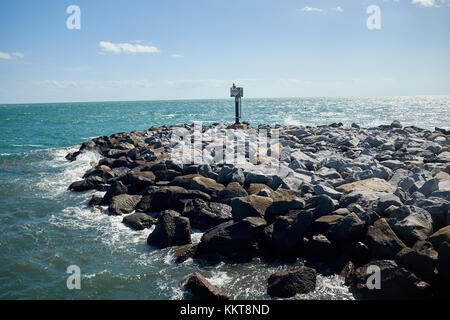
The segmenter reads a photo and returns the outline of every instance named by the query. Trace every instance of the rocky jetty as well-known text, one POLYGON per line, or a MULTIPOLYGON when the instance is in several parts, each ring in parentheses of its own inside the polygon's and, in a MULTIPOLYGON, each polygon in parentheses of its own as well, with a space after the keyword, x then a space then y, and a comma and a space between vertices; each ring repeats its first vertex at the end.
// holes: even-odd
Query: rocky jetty
MULTIPOLYGON (((367 128, 334 124, 314 127, 269 125, 235 127, 221 124, 200 127, 201 142, 195 143, 196 125, 163 126, 139 132, 121 133, 95 138, 82 144, 79 151, 67 155, 68 161, 74 161, 82 152, 97 151, 104 157, 84 174, 83 180, 73 182, 68 189, 78 192, 90 190, 107 191, 103 197, 93 196, 89 206, 107 206, 109 214, 125 216, 123 222, 134 229, 154 228, 147 241, 150 246, 157 248, 174 247, 176 262, 182 262, 188 259, 231 259, 242 261, 257 257, 264 259, 304 259, 308 267, 282 271, 270 276, 267 285, 270 296, 287 297, 315 290, 316 270, 309 267, 317 263, 342 275, 355 296, 362 299, 430 299, 450 296, 450 217, 448 213, 450 198, 450 131, 437 128, 433 131, 411 126, 403 127, 397 120, 389 125, 367 128), (204 232, 199 244, 191 244, 191 227, 204 232), (255 139, 245 139, 248 132, 269 132, 266 141, 257 134, 255 139), (231 157, 217 162, 218 150, 235 152, 231 157), (179 157, 179 151, 190 144, 194 147, 188 157, 179 157), (370 285, 376 272, 380 272, 379 285, 370 285), (179 138, 179 130, 192 135, 193 139, 179 138), (268 149, 267 153, 254 155, 254 150, 268 149), (240 155, 250 161, 226 161, 237 159, 240 155), (230 142, 245 141, 239 145, 230 142)), ((224 299, 228 298, 209 285, 202 276, 196 274, 186 282, 197 297, 224 299)))

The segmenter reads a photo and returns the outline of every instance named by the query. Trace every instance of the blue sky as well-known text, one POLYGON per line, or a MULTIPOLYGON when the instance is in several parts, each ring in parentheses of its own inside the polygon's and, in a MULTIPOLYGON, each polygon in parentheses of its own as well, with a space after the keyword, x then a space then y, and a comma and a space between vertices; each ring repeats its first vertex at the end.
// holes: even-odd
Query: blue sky
POLYGON ((0 103, 178 99, 227 98, 232 80, 244 86, 246 97, 422 95, 450 94, 450 0, 311 0, 307 1, 275 0, 194 0, 64 1, 1 0, 0 5, 0 103), (69 5, 78 5, 81 11, 81 30, 69 30, 66 25, 67 15, 66 10, 69 5), (369 16, 366 11, 369 5, 378 5, 381 11, 381 30, 369 30, 365 24, 369 16))

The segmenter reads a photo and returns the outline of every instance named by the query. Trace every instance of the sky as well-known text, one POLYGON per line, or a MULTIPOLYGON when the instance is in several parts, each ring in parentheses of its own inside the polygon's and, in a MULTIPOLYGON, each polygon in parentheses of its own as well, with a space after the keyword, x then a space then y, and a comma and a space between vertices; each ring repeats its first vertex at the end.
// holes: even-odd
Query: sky
POLYGON ((106 1, 66 0, 1 0, 0 5, 0 103, 67 102, 229 98, 229 88, 233 82, 244 87, 245 97, 379 96, 450 95, 450 0, 172 0, 168 1, 152 0, 106 1), (79 8, 79 18, 69 9, 75 5, 79 8), (373 6, 379 7, 379 16, 372 10, 373 6))

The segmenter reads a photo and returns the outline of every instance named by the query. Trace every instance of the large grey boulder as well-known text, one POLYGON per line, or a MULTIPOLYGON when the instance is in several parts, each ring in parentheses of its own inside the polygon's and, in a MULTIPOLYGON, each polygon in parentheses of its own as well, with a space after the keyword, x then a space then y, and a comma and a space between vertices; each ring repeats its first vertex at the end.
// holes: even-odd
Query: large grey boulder
POLYGON ((183 245, 191 243, 191 229, 189 219, 181 216, 177 211, 167 210, 160 213, 158 221, 154 230, 147 238, 147 243, 152 246, 160 248, 183 245))
POLYGON ((198 229, 202 231, 207 230, 220 224, 232 219, 232 215, 231 212, 232 208, 228 205, 220 203, 212 202, 207 202, 201 199, 192 199, 187 201, 185 208, 182 215, 189 218, 192 227, 198 229))
POLYGON ((406 246, 398 237, 391 228, 385 219, 381 218, 375 222, 372 226, 369 226, 367 232, 366 241, 368 245, 371 250, 373 256, 380 259, 393 259, 399 251, 406 247, 406 246))
POLYGON ((245 197, 235 198, 231 200, 232 214, 234 221, 239 221, 247 217, 258 217, 263 218, 265 214, 266 210, 272 203, 272 199, 255 195, 251 195, 245 197))
POLYGON ((431 292, 429 284, 419 279, 416 275, 401 267, 395 262, 391 260, 376 260, 358 268, 351 277, 350 290, 359 298, 373 300, 394 300, 417 299, 426 299, 431 297, 431 292), (368 285, 376 285, 374 273, 379 271, 380 280, 380 284, 379 288, 368 287, 368 285))
POLYGON ((184 283, 184 287, 191 292, 195 300, 213 300, 217 301, 230 300, 230 297, 222 293, 205 278, 200 274, 200 273, 196 272, 191 274, 185 279, 184 283))
POLYGON ((217 253, 226 256, 233 257, 237 256, 238 257, 249 252, 251 252, 254 246, 259 239, 263 230, 266 225, 266 221, 264 219, 257 217, 248 217, 237 222, 230 221, 221 224, 207 231, 202 237, 199 247, 199 253, 203 255, 213 255, 217 253))
POLYGON ((136 207, 140 201, 142 197, 141 195, 137 195, 119 194, 121 195, 114 196, 111 200, 111 202, 108 209, 111 214, 119 215, 123 214, 130 213, 135 210, 136 207))
POLYGON ((317 274, 315 270, 311 268, 307 267, 303 267, 297 269, 277 272, 271 275, 268 280, 268 284, 267 293, 271 296, 283 298, 288 298, 296 295, 297 294, 304 294, 315 290, 316 284, 316 278, 317 274))
POLYGON ((131 228, 137 230, 142 230, 148 228, 157 223, 157 219, 150 215, 146 213, 141 212, 137 212, 132 214, 125 216, 122 222, 127 225, 131 228))

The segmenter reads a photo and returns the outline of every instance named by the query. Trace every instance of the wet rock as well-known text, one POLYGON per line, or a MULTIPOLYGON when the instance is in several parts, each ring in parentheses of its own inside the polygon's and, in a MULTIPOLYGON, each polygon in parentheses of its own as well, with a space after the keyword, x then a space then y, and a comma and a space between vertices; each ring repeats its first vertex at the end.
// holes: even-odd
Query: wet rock
POLYGON ((192 227, 198 229, 202 231, 212 228, 220 224, 232 219, 231 207, 225 204, 212 202, 207 202, 201 199, 193 199, 186 202, 185 208, 182 215, 189 218, 192 227))
POLYGON ((310 292, 315 290, 317 273, 314 269, 306 267, 302 267, 297 269, 285 271, 281 271, 273 274, 269 277, 268 282, 268 286, 267 293, 271 296, 283 298, 286 298, 294 296, 297 294, 302 294, 310 292))
POLYGON ((114 181, 104 196, 101 204, 105 205, 109 205, 113 197, 122 194, 127 194, 128 190, 127 186, 123 184, 119 179, 118 181, 114 181))
POLYGON ((134 188, 138 190, 155 184, 156 179, 154 173, 150 171, 130 171, 125 177, 123 181, 127 184, 131 185, 134 188))
POLYGON ((222 293, 199 273, 195 271, 195 273, 189 275, 186 279, 184 283, 184 287, 191 292, 195 299, 202 300, 215 300, 217 301, 230 300, 230 297, 222 293))
POLYGON ((147 241, 148 245, 154 246, 160 248, 183 245, 191 243, 191 229, 189 219, 185 217, 180 216, 178 212, 170 210, 165 210, 159 215, 157 223, 155 228, 153 232, 148 236, 147 241))
POLYGON ((431 293, 429 284, 420 280, 418 277, 404 268, 399 266, 393 260, 378 260, 372 261, 356 270, 352 277, 350 289, 360 298, 374 300, 393 300, 416 299, 424 299, 429 298, 431 293), (368 278, 374 275, 374 270, 380 270, 380 284, 379 289, 369 288, 368 283, 375 286, 375 282, 368 278))
POLYGON ((262 232, 266 226, 266 222, 264 219, 256 217, 248 217, 237 222, 230 221, 221 224, 207 231, 202 237, 199 247, 199 253, 202 255, 214 255, 217 253, 226 256, 233 257, 243 255, 253 251, 253 247, 260 238, 262 232))
POLYGON ((114 196, 111 200, 111 202, 108 209, 111 214, 119 215, 123 214, 130 213, 135 210, 135 209, 137 205, 140 201, 142 197, 143 196, 137 195, 119 194, 121 195, 114 196))
POLYGON ((251 196, 242 197, 231 200, 232 213, 234 221, 238 221, 243 219, 247 217, 258 217, 263 218, 265 214, 267 208, 272 204, 272 200, 269 198, 253 195, 249 195, 251 196))
POLYGON ((196 190, 187 190, 181 187, 172 186, 168 186, 152 190, 150 194, 150 205, 148 210, 153 211, 174 210, 179 212, 183 212, 186 202, 191 199, 201 199, 207 201, 211 200, 210 196, 200 191, 196 190))
POLYGON ((89 202, 89 207, 93 207, 98 206, 102 203, 103 197, 97 195, 93 195, 89 202))
POLYGON ((157 223, 157 219, 146 213, 141 212, 138 212, 125 216, 122 222, 127 225, 133 229, 138 230, 142 230, 148 228, 157 223))
POLYGON ((197 252, 198 246, 198 244, 188 244, 183 246, 175 247, 174 250, 173 257, 176 263, 181 263, 189 259, 191 259, 195 257, 197 252))
POLYGON ((384 259, 386 258, 391 259, 395 258, 396 254, 406 246, 397 236, 383 217, 375 222, 373 226, 369 226, 366 238, 366 242, 371 250, 373 256, 380 259, 384 259))

